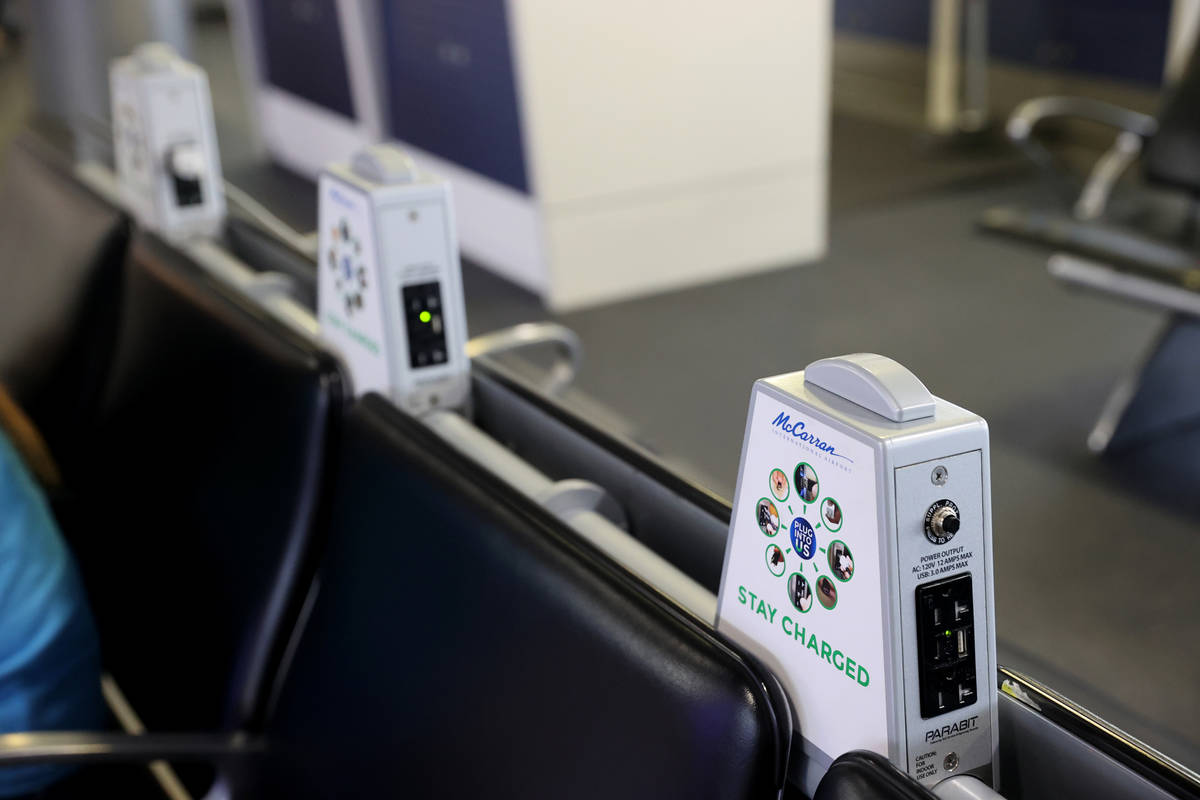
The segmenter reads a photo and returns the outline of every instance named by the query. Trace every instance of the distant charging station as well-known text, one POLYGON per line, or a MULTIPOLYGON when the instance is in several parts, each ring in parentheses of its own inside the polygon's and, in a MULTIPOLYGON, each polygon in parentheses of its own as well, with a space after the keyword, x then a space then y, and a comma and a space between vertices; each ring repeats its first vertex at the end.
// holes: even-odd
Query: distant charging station
POLYGON ((991 786, 998 742, 988 429, 983 419, 934 395, 905 367, 881 355, 856 354, 814 362, 806 370, 758 380, 752 391, 718 604, 717 627, 773 668, 792 697, 803 742, 802 785, 810 795, 834 758, 855 748, 876 751, 929 787, 948 777, 971 774, 991 786))
POLYGON ((373 390, 384 394, 410 413, 465 405, 469 392, 469 362, 466 355, 466 326, 461 273, 450 183, 420 172, 402 150, 392 145, 376 145, 360 152, 348 163, 332 163, 319 177, 318 315, 323 338, 332 344, 346 360, 358 395, 373 390))
POLYGON ((225 215, 224 189, 208 80, 203 70, 178 56, 168 44, 150 43, 139 46, 131 55, 112 62, 110 78, 115 161, 124 201, 140 224, 171 239, 213 235, 220 231, 225 215))

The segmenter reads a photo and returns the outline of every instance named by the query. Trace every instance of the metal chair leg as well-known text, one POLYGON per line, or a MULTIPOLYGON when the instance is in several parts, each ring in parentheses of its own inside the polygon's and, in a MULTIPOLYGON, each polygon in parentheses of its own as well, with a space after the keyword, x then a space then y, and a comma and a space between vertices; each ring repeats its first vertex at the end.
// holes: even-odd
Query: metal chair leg
POLYGON ((1088 449, 1097 454, 1109 454, 1146 444, 1167 433, 1200 422, 1200 320, 1190 316, 1172 315, 1136 364, 1124 375, 1111 392, 1087 439, 1088 449))

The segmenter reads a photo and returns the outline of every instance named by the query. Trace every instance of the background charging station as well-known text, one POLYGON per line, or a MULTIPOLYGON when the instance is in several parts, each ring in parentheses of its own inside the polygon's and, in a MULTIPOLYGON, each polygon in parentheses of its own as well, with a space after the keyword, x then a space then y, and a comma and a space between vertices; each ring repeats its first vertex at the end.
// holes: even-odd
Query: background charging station
POLYGON ((115 60, 110 68, 114 154, 124 202, 142 225, 171 239, 215 235, 224 223, 225 209, 224 187, 208 80, 203 70, 178 56, 168 44, 150 43, 139 46, 131 55, 115 60))
POLYGON ((323 338, 341 352, 350 370, 356 393, 380 391, 411 413, 464 406, 469 393, 469 361, 466 355, 466 325, 461 273, 450 183, 420 172, 402 150, 392 145, 376 145, 360 152, 348 163, 333 163, 319 177, 318 314, 323 338))

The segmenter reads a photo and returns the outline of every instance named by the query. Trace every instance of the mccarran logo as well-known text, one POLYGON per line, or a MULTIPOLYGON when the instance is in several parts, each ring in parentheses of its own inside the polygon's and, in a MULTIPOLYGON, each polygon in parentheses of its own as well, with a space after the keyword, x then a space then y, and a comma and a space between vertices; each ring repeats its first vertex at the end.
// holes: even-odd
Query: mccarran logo
POLYGON ((836 452, 835 446, 821 439, 815 435, 807 431, 805 422, 798 419, 793 422, 788 414, 782 412, 770 423, 775 427, 789 434, 797 440, 805 442, 830 455, 853 463, 852 459, 845 455, 836 452))
POLYGON ((952 737, 973 731, 978 728, 978 716, 976 715, 926 732, 925 737, 925 743, 936 743, 952 737))

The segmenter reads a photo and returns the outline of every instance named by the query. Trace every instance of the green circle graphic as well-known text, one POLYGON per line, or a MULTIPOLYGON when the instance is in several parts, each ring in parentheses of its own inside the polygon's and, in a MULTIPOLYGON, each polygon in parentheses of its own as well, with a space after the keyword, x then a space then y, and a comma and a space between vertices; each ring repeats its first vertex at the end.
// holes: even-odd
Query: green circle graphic
POLYGON ((832 553, 835 543, 840 543, 845 546, 847 554, 853 559, 853 555, 847 544, 843 541, 839 539, 834 539, 827 546, 826 550, 827 562, 835 579, 842 583, 847 583, 853 578, 854 572, 854 568, 852 565, 850 577, 844 579, 840 577, 838 568, 832 562, 832 553))
POLYGON ((790 482, 787 477, 786 472, 780 468, 772 468, 768 476, 768 484, 771 495, 777 502, 784 503, 790 496, 790 482), (770 477, 777 471, 783 475, 787 490, 782 498, 775 496, 774 487, 770 477))
POLYGON ((768 569, 775 577, 782 577, 786 569, 786 558, 781 547, 777 544, 773 543, 767 546, 765 553, 768 569), (784 558, 783 562, 781 562, 781 570, 779 573, 775 573, 771 566, 770 555, 772 548, 777 549, 784 558))
POLYGON ((838 600, 837 595, 837 584, 827 576, 822 575, 817 578, 813 585, 813 591, 816 596, 815 602, 820 603, 826 609, 831 611, 836 608, 838 600), (835 592, 833 605, 829 606, 825 606, 823 602, 819 599, 821 595, 818 585, 822 579, 829 581, 835 592))
POLYGON ((809 504, 815 503, 820 496, 820 480, 816 470, 812 465, 806 462, 799 462, 793 470, 793 484, 798 486, 798 496, 804 503, 809 504), (796 479, 796 475, 799 471, 801 467, 808 467, 815 479, 817 491, 811 500, 806 497, 803 491, 799 489, 799 485, 796 479))
POLYGON ((827 496, 821 503, 822 509, 818 514, 827 532, 835 533, 843 527, 845 520, 845 512, 838 501, 834 498, 827 496), (825 502, 833 502, 842 514, 841 521, 833 528, 824 513, 823 508, 825 502))
POLYGON ((781 516, 778 509, 775 505, 773 501, 766 497, 760 497, 756 504, 756 522, 763 533, 769 537, 773 537, 777 535, 782 523, 778 523, 774 532, 768 532, 766 528, 758 520, 758 514, 762 504, 765 501, 775 513, 776 520, 780 520, 781 516))
POLYGON ((789 604, 800 614, 808 613, 817 602, 815 589, 799 571, 792 573, 788 578, 786 587, 788 594, 789 604), (791 584, 793 578, 797 578, 809 585, 810 591, 811 601, 808 609, 799 609, 792 600, 791 584))

